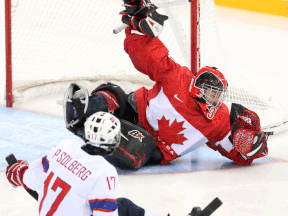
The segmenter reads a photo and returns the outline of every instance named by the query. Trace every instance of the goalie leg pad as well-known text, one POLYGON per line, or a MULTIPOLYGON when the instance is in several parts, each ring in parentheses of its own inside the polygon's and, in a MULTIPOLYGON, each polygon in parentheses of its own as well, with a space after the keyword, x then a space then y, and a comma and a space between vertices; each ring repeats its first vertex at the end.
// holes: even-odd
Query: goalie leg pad
POLYGON ((113 155, 105 157, 109 162, 120 168, 136 170, 140 168, 149 161, 156 147, 157 143, 155 139, 147 132, 143 129, 129 122, 124 120, 120 120, 121 124, 121 141, 119 147, 114 151, 113 155))

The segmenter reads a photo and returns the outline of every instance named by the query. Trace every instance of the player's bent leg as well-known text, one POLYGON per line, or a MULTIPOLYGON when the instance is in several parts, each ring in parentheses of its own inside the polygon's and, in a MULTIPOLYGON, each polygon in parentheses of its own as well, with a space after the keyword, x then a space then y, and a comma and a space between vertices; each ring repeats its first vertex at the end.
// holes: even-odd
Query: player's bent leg
POLYGON ((130 122, 134 124, 139 124, 138 119, 138 113, 136 101, 134 92, 131 92, 128 96, 121 87, 115 84, 109 82, 99 85, 96 89, 92 91, 91 95, 95 94, 100 93, 104 95, 108 105, 108 111, 114 113, 112 114, 119 118, 130 122))
POLYGON ((118 206, 118 212, 119 216, 157 216, 157 215, 147 210, 145 210, 142 208, 133 203, 132 201, 126 198, 118 198, 116 199, 118 206))
POLYGON ((84 127, 84 123, 86 118, 97 112, 102 111, 107 112, 114 109, 118 109, 119 110, 117 105, 113 105, 112 102, 117 104, 117 99, 113 100, 113 94, 111 97, 109 96, 110 92, 107 93, 103 92, 96 92, 89 96, 87 89, 86 89, 79 84, 75 82, 71 82, 67 87, 63 102, 64 116, 66 127, 68 130, 77 136, 85 140, 84 127))
POLYGON ((86 118, 92 115, 97 112, 101 111, 108 112, 108 105, 106 100, 103 94, 98 93, 100 94, 97 94, 89 96, 89 103, 88 108, 85 114, 85 118, 86 118))
POLYGON ((89 96, 88 93, 87 89, 86 89, 79 84, 75 82, 71 82, 68 86, 64 97, 64 117, 66 125, 67 128, 71 127, 80 123, 86 118, 95 113, 99 111, 103 111, 107 112, 108 110, 108 103, 104 95, 100 94, 96 94, 89 96))
POLYGON ((64 118, 66 126, 68 129, 72 127, 82 121, 87 110, 89 102, 89 97, 87 89, 75 82, 71 82, 67 87, 63 100, 64 118))
MULTIPOLYGON (((91 94, 92 95, 96 94, 100 92, 101 93, 106 97, 108 105, 113 104, 115 101, 119 109, 116 109, 113 113, 116 117, 121 118, 123 118, 123 113, 125 112, 126 108, 127 99, 127 95, 121 87, 115 84, 110 82, 107 82, 102 84, 92 91, 91 94)), ((109 109, 108 111, 113 111, 109 109)))
POLYGON ((99 111, 109 112, 114 113, 115 116, 121 118, 123 114, 126 109, 126 105, 127 95, 119 86, 112 83, 106 83, 102 84, 92 91, 90 97, 87 90, 79 84, 75 82, 71 82, 68 86, 64 98, 64 116, 67 128, 76 125, 86 118, 99 111))
POLYGON ((105 158, 111 163, 121 168, 130 169, 138 169, 147 163, 151 159, 153 164, 158 164, 162 157, 162 154, 154 154, 158 152, 156 146, 157 144, 155 140, 149 133, 144 130, 142 125, 138 121, 138 113, 135 95, 132 91, 128 97, 123 90, 118 86, 112 83, 105 83, 94 89, 89 97, 88 95, 88 91, 80 85, 72 81, 67 88, 67 89, 64 101, 64 115, 67 129, 76 135, 85 140, 84 131, 84 120, 95 113, 100 111, 109 112, 114 112, 114 115, 125 120, 121 120, 122 136, 120 147, 117 150, 113 155, 105 158))

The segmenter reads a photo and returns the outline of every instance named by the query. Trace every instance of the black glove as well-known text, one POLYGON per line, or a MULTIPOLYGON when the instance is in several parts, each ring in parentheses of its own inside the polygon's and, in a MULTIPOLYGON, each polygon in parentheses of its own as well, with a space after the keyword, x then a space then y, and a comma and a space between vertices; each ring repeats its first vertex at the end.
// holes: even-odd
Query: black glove
POLYGON ((199 207, 194 207, 191 212, 191 213, 188 214, 188 216, 199 216, 201 213, 201 208, 199 207))
POLYGON ((125 9, 126 9, 125 12, 131 16, 133 16, 141 7, 141 5, 142 1, 140 0, 123 0, 125 9))
POLYGON ((140 13, 141 12, 137 13, 142 7, 146 5, 146 3, 150 3, 150 0, 137 0, 134 2, 124 0, 124 5, 126 9, 126 10, 120 12, 120 15, 122 15, 122 22, 128 25, 133 29, 150 36, 157 37, 161 32, 163 28, 164 23, 168 18, 168 16, 159 14, 155 11, 152 12, 146 16, 142 16, 144 15, 140 13), (131 4, 126 4, 125 1, 129 2, 131 4))

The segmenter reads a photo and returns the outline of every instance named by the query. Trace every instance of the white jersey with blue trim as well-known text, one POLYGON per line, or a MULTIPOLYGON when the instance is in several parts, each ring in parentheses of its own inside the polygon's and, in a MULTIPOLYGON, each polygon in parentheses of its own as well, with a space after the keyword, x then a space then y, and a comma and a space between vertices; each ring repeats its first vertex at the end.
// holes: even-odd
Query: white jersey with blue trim
POLYGON ((33 190, 38 191, 39 195, 38 201, 40 216, 61 216, 65 215, 74 216, 90 216, 93 211, 93 216, 118 216, 118 206, 116 202, 116 189, 118 182, 118 175, 116 169, 101 156, 97 155, 89 155, 80 148, 84 143, 73 140, 64 140, 49 151, 48 155, 40 159, 31 162, 28 169, 25 173, 23 179, 25 185, 33 190))

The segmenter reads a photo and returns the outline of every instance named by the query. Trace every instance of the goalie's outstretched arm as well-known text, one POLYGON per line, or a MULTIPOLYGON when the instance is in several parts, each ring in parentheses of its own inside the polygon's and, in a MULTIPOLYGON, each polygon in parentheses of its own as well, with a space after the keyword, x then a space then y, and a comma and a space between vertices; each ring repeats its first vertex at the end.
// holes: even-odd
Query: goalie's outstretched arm
POLYGON ((166 47, 157 37, 153 37, 144 35, 140 35, 136 33, 129 27, 125 30, 126 34, 126 38, 124 42, 124 48, 126 52, 129 56, 133 64, 137 70, 149 76, 150 79, 156 82, 162 82, 167 75, 175 76, 179 75, 180 69, 182 75, 184 69, 188 73, 192 73, 186 67, 182 67, 173 60, 169 55, 169 51, 166 47))
POLYGON ((218 151, 224 156, 234 161, 238 165, 244 165, 251 164, 254 159, 266 156, 268 153, 267 140, 268 142, 268 134, 260 130, 260 119, 256 113, 242 106, 243 105, 233 103, 231 108, 230 117, 231 131, 221 140, 216 142, 210 141, 207 145, 213 149, 218 151))

